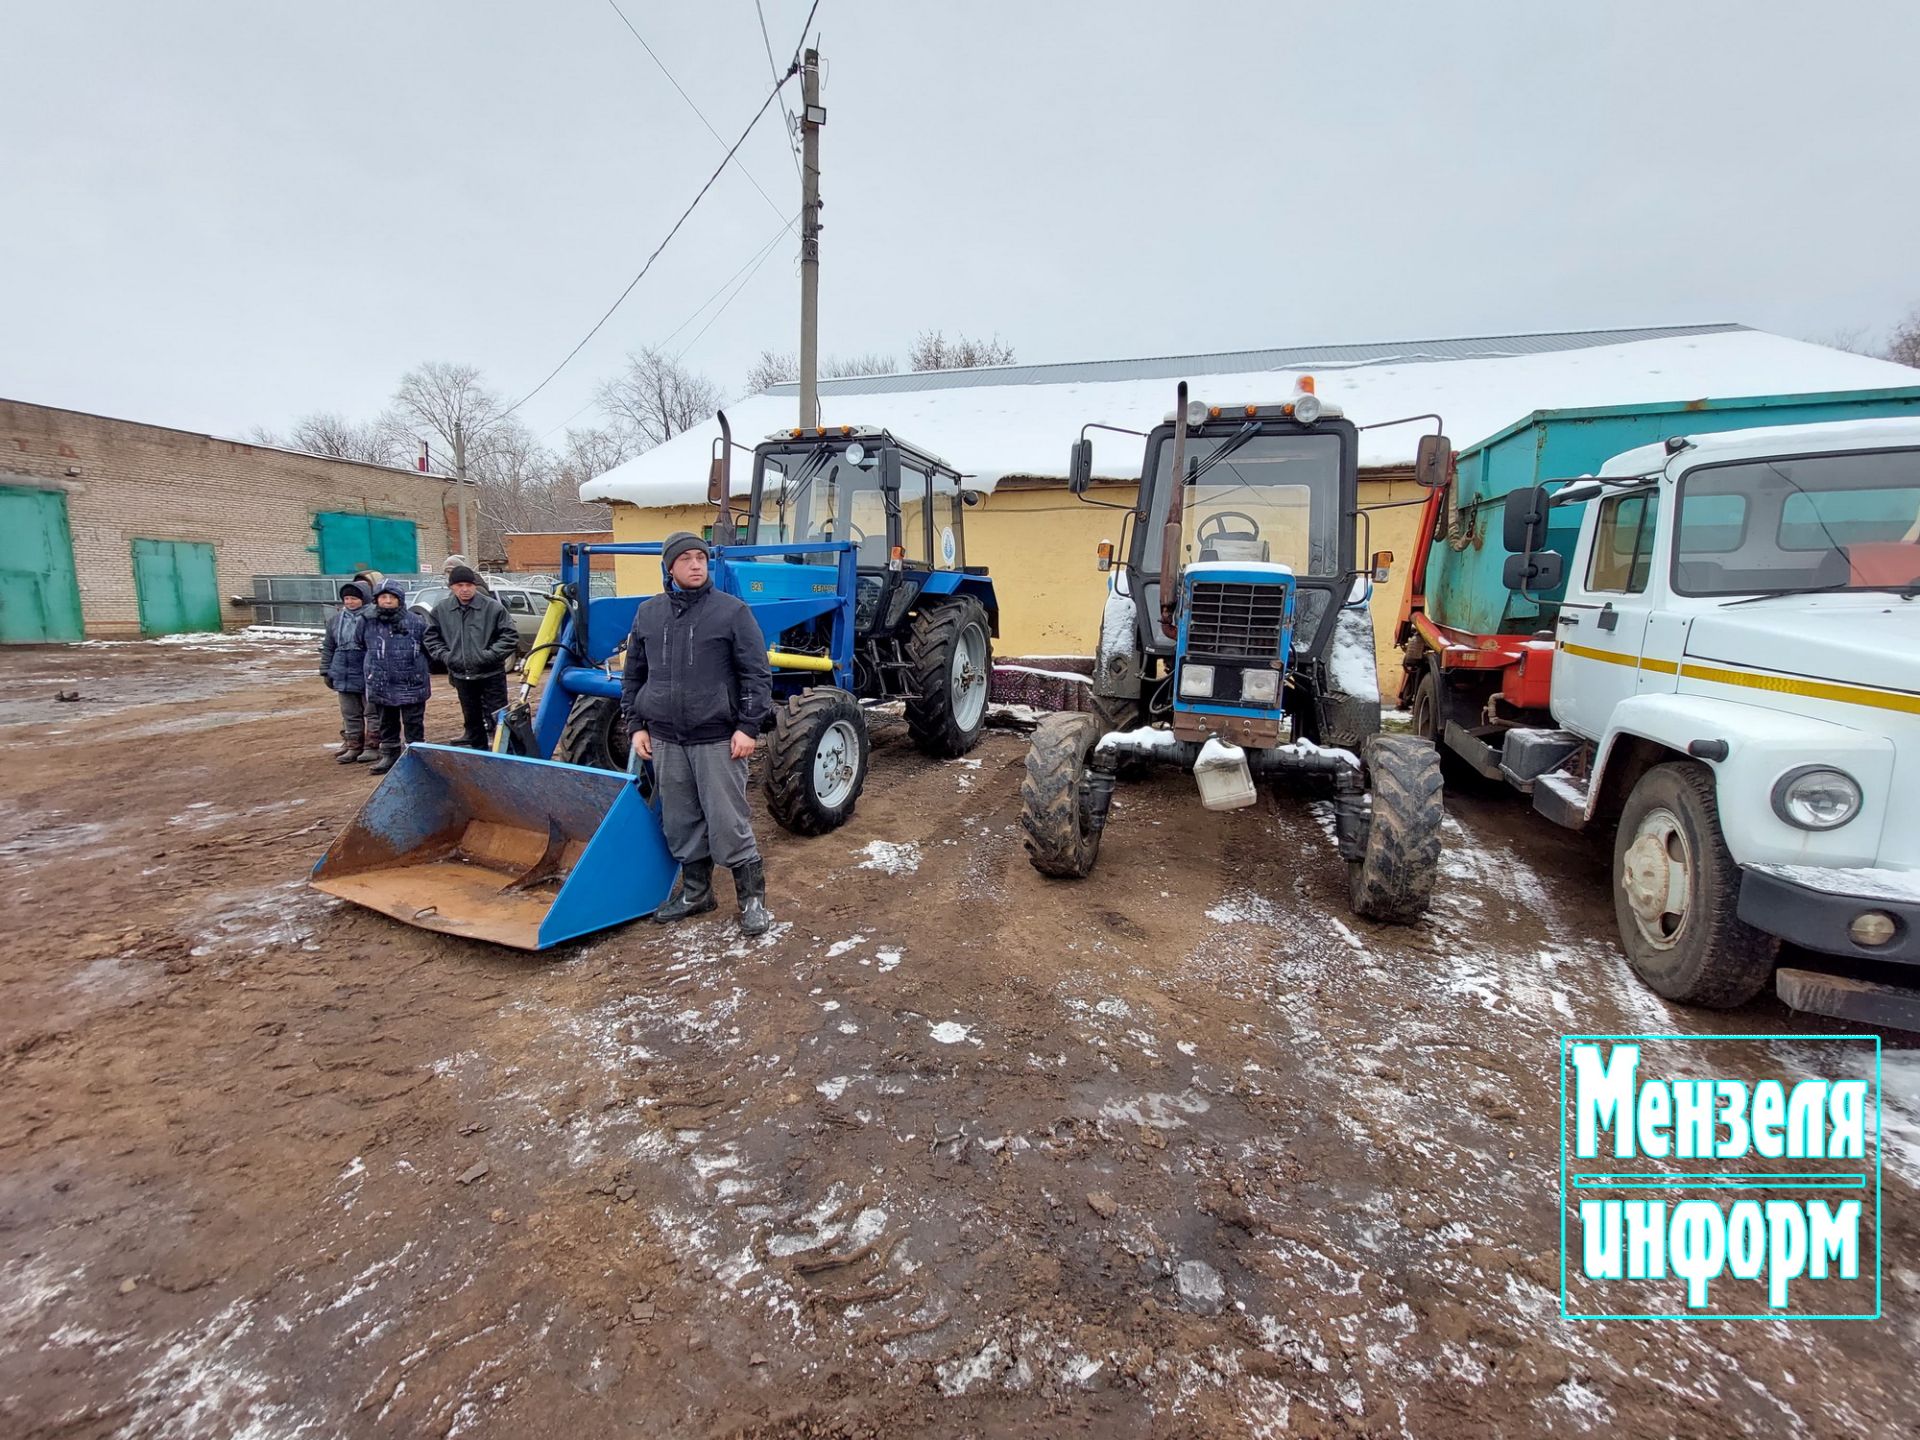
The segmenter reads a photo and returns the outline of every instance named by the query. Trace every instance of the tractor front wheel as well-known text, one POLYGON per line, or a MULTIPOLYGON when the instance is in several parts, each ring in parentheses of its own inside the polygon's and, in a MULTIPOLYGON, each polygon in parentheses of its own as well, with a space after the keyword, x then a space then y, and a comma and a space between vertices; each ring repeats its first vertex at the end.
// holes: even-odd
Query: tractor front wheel
POLYGON ((1440 758, 1430 741, 1416 736, 1376 734, 1366 744, 1365 755, 1371 788, 1371 811, 1364 859, 1349 862, 1351 910, 1362 917, 1387 923, 1410 924, 1428 909, 1438 876, 1444 815, 1440 758))
POLYGON ((1021 790, 1022 805, 1021 824, 1026 833, 1025 845, 1032 865, 1043 874, 1058 878, 1083 878, 1090 873, 1097 859, 1102 832, 1089 824, 1088 761, 1103 732, 1099 719, 1085 713, 1057 713, 1043 720, 1031 739, 1021 790))
POLYGON ((631 742, 627 721, 620 701, 614 698, 582 695, 575 697, 552 758, 562 762, 624 772, 629 769, 631 742))
POLYGON ((870 746, 864 713, 851 693, 829 685, 804 690, 776 710, 766 746, 765 782, 770 813, 785 830, 803 836, 817 836, 838 828, 851 816, 866 779, 870 746))
POLYGON ((977 600, 966 596, 921 611, 914 620, 907 650, 916 692, 904 702, 911 742, 924 754, 934 758, 956 758, 969 752, 977 743, 983 727, 992 668, 991 644, 986 610, 977 600))

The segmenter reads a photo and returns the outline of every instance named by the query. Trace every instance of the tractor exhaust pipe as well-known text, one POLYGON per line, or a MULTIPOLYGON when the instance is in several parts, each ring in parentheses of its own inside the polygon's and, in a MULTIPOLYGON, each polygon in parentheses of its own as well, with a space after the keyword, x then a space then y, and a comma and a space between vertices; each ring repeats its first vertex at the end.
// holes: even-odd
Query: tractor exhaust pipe
POLYGON ((710 468, 709 483, 709 500, 715 505, 714 532, 715 543, 722 545, 734 544, 737 537, 730 504, 731 490, 730 482, 733 446, 729 421, 723 411, 716 411, 720 432, 720 455, 710 468))
POLYGON ((1187 421, 1188 383, 1182 380, 1177 387, 1171 480, 1173 487, 1163 528, 1160 585, 1160 625, 1168 640, 1178 639, 1174 616, 1176 611, 1181 539, 1183 524, 1185 455, 1187 446, 1187 421))

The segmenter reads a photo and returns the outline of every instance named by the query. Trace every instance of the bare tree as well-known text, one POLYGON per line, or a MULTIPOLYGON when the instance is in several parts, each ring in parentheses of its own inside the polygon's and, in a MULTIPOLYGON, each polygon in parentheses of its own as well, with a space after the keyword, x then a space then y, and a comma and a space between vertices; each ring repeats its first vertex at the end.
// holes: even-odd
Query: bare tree
MULTIPOLYGON (((896 357, 880 352, 865 352, 857 355, 824 357, 819 363, 818 374, 821 379, 851 378, 896 373, 898 368, 896 357)), ((796 381, 799 375, 798 359, 796 353, 763 350, 746 374, 746 394, 758 394, 774 385, 796 381)))
POLYGON ((290 448, 314 454, 384 465, 404 465, 407 460, 406 447, 400 438, 379 422, 357 422, 332 412, 314 412, 295 421, 286 444, 290 448))
POLYGON ((1882 357, 1901 364, 1920 368, 1920 306, 1916 306, 1907 316, 1893 327, 1882 357))
POLYGON ((922 331, 910 351, 910 364, 914 371, 948 370, 1012 364, 1015 358, 1013 346, 1000 341, 997 334, 987 341, 961 335, 948 342, 940 330, 922 331))
POLYGON ((690 371, 660 351, 648 348, 629 355, 626 370, 616 378, 603 382, 596 393, 600 406, 614 418, 616 425, 648 449, 705 420, 720 406, 720 392, 710 380, 690 371))
POLYGON ((1868 326, 1837 326, 1827 331, 1803 337, 1809 342, 1833 349, 1864 355, 1872 355, 1876 353, 1868 338, 1868 326))

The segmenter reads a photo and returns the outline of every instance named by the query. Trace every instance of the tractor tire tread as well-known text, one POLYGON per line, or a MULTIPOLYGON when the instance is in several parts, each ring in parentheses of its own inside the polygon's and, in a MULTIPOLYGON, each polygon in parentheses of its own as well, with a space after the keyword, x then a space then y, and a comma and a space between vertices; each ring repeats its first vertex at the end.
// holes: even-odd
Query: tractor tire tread
POLYGON ((922 754, 939 759, 959 758, 974 749, 984 728, 985 713, 970 731, 960 727, 952 705, 951 674, 954 648, 969 625, 977 623, 986 642, 986 665, 991 674, 992 646, 985 608, 970 595, 921 608, 913 620, 906 650, 913 674, 913 692, 904 705, 910 740, 922 754))
POLYGON ((838 828, 851 817, 867 778, 869 742, 864 713, 853 696, 833 686, 816 686, 803 691, 775 709, 766 745, 764 780, 770 815, 783 829, 800 836, 818 836, 838 828), (811 782, 814 753, 820 737, 830 725, 841 719, 852 719, 859 735, 860 763, 851 792, 839 805, 828 807, 821 805, 811 782))
POLYGON ((609 697, 578 695, 574 699, 553 754, 554 759, 566 763, 625 772, 629 763, 624 750, 630 742, 620 701, 609 697))
POLYGON ((1086 713, 1059 713, 1044 718, 1031 739, 1020 790, 1022 805, 1021 822, 1030 863, 1041 874, 1057 878, 1083 878, 1091 872, 1098 855, 1100 832, 1087 832, 1082 824, 1081 781, 1087 759, 1102 734, 1100 720, 1086 713))
POLYGON ((1440 756, 1429 742, 1417 736, 1378 734, 1365 746, 1372 801, 1365 858, 1350 863, 1350 901, 1354 913, 1382 923, 1412 924, 1428 909, 1438 877, 1445 815, 1440 756))

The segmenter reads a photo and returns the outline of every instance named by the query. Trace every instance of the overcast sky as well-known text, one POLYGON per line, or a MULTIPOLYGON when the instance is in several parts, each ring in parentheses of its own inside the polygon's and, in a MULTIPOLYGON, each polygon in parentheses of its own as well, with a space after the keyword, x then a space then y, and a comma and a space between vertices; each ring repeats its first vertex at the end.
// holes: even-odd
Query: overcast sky
MULTIPOLYGON (((822 0, 815 24, 827 60, 821 332, 824 351, 904 351, 918 329, 996 333, 1031 362, 1322 342, 1728 320, 1818 339, 1855 326, 1877 334, 1920 299, 1920 206, 1912 93, 1920 4, 1433 1, 1219 4, 822 0)), ((324 409, 370 416, 406 367, 425 359, 469 360, 516 397, 548 372, 620 292, 724 152, 604 0, 4 0, 0 141, 0 395, 226 434, 324 409)), ((629 348, 664 342, 732 394, 760 348, 792 349, 798 334, 797 239, 778 242, 722 314, 696 309, 763 250, 798 207, 798 181, 776 110, 706 200, 607 327, 522 414, 554 443, 629 348)), ((772 86, 753 0, 619 3, 729 144, 772 86)), ((776 57, 794 51, 808 0, 763 0, 776 57)))

